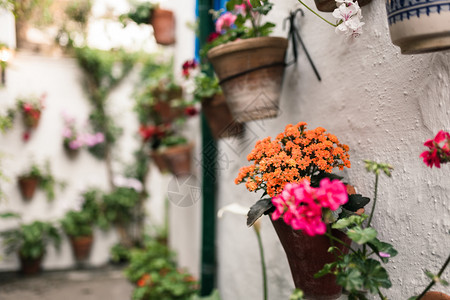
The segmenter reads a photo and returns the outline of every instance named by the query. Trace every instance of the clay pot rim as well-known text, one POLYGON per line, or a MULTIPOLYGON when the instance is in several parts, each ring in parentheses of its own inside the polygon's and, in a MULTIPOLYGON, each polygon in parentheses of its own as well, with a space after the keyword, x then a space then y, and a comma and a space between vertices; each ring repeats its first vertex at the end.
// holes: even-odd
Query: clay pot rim
POLYGON ((229 54, 235 52, 246 51, 259 48, 279 48, 286 49, 288 45, 288 40, 283 37, 254 37, 256 38, 243 39, 237 40, 223 44, 217 46, 209 50, 207 54, 208 59, 216 58, 225 54, 229 54))
POLYGON ((190 150, 194 147, 193 143, 190 142, 186 144, 177 145, 169 147, 165 147, 163 150, 159 150, 159 153, 163 154, 171 154, 180 152, 184 152, 186 150, 190 150))
POLYGON ((31 175, 20 175, 22 176, 18 176, 18 180, 34 180, 38 181, 39 179, 39 177, 31 175))

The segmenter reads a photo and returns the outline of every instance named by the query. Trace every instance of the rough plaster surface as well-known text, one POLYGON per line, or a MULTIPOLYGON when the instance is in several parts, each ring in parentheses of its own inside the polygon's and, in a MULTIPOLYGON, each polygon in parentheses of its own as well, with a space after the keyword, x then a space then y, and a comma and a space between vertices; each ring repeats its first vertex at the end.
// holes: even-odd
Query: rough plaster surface
MULTIPOLYGON (((450 179, 450 166, 429 170, 418 156, 424 150, 423 143, 441 129, 450 129, 450 92, 449 88, 450 52, 405 56, 391 44, 383 1, 374 1, 363 8, 364 34, 355 40, 349 41, 334 33, 334 29, 321 21, 305 9, 305 16, 299 20, 300 33, 323 79, 318 82, 302 50, 297 64, 286 69, 279 118, 248 123, 244 139, 223 140, 219 147, 232 163, 220 171, 219 208, 234 201, 249 206, 260 197, 246 191, 244 186, 235 186, 233 181, 240 167, 247 164, 246 154, 250 152, 256 140, 268 136, 274 136, 283 130, 286 124, 306 121, 311 129, 320 126, 337 135, 340 141, 349 145, 352 165, 344 174, 360 193, 372 197, 374 178, 365 171, 362 159, 368 159, 391 163, 395 168, 392 178, 381 177, 379 189, 379 202, 373 224, 379 230, 381 239, 392 242, 400 254, 387 265, 393 285, 386 293, 390 299, 405 299, 421 290, 428 282, 423 273, 424 268, 437 271, 447 256, 450 248, 450 179)), ((244 216, 226 215, 218 224, 219 288, 223 299, 262 299, 260 264, 256 239, 252 229, 246 229, 244 216)), ((270 299, 287 299, 293 286, 287 261, 270 222, 266 216, 262 229, 268 268, 270 299)), ((295 1, 274 0, 275 6, 269 18, 277 24, 276 35, 285 36, 281 28, 282 21, 291 9, 302 7, 295 1)), ((314 8, 313 1, 305 1, 314 8)), ((331 15, 324 13, 325 17, 331 20, 331 15)), ((439 286, 438 290, 448 291, 439 286)), ((446 278, 450 276, 447 269, 446 278)))

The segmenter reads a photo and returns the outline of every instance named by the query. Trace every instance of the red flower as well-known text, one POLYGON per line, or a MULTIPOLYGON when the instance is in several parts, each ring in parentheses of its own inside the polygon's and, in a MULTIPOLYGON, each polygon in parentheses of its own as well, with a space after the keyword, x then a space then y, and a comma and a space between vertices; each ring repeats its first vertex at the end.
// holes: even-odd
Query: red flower
POLYGON ((23 105, 23 109, 25 112, 29 112, 32 111, 33 108, 32 107, 29 103, 24 103, 23 105))
POLYGON ((208 37, 206 41, 208 42, 206 43, 209 43, 213 41, 219 37, 220 35, 220 33, 214 32, 212 32, 208 37))
POLYGON ((146 125, 141 125, 141 126, 139 129, 139 133, 144 140, 145 141, 155 136, 159 137, 160 138, 164 135, 164 131, 159 128, 159 127, 151 125, 145 126, 146 125))
POLYGON ((423 160, 426 165, 431 168, 434 166, 440 168, 441 163, 445 163, 450 161, 450 133, 440 130, 434 138, 429 140, 424 143, 424 146, 428 147, 429 150, 422 152, 420 156, 423 160), (441 147, 441 142, 443 144, 441 147))
POLYGON ((23 136, 23 140, 26 141, 28 141, 30 137, 30 135, 31 135, 29 131, 25 131, 27 132, 24 132, 23 136))
POLYGON ((137 286, 140 287, 142 287, 146 285, 149 280, 150 282, 151 278, 150 274, 144 274, 137 282, 137 286))
POLYGON ((190 116, 194 116, 198 114, 198 110, 193 106, 188 106, 190 107, 186 107, 184 113, 186 114, 184 115, 190 116))
POLYGON ((195 69, 198 65, 198 64, 195 59, 191 59, 193 60, 188 60, 183 63, 182 68, 182 73, 184 77, 188 78, 190 74, 189 71, 191 69, 195 69))

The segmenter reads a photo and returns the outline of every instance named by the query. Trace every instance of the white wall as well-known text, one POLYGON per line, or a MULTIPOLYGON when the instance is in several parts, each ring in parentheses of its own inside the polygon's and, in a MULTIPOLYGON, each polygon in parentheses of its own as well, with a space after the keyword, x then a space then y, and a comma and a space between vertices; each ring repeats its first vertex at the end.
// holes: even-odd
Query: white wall
MULTIPOLYGON (((305 15, 300 21, 300 33, 322 77, 322 82, 318 82, 302 50, 297 64, 286 69, 282 94, 280 116, 275 119, 248 123, 246 136, 243 140, 221 141, 220 147, 232 162, 220 172, 219 208, 234 201, 249 206, 258 199, 257 195, 248 192, 243 185, 235 186, 233 181, 240 167, 248 164, 246 156, 254 146, 254 142, 245 147, 247 141, 253 141, 282 132, 286 124, 306 121, 311 129, 320 126, 337 136, 340 141, 349 145, 352 165, 345 175, 361 194, 372 197, 373 177, 365 171, 362 159, 369 159, 392 164, 395 168, 392 179, 381 177, 379 191, 379 202, 373 224, 380 233, 380 238, 393 244, 400 253, 387 266, 394 286, 386 293, 390 299, 404 299, 421 291, 428 282, 423 273, 425 268, 437 272, 449 253, 450 202, 449 165, 431 170, 424 165, 418 155, 424 150, 423 143, 441 129, 450 129, 450 92, 449 88, 450 52, 409 56, 401 55, 399 49, 391 44, 383 1, 374 1, 363 8, 364 34, 351 42, 334 33, 334 29, 304 9, 305 15)), ((244 217, 228 214, 218 222, 219 287, 222 299, 262 299, 262 284, 256 238, 252 229, 246 229, 244 217)), ((269 220, 265 216, 262 229, 269 275, 269 299, 288 299, 293 284, 285 255, 269 220)), ((274 0, 275 6, 269 17, 277 26, 275 35, 286 36, 281 27, 282 21, 291 10, 302 6, 295 1, 274 0)), ((315 8, 313 1, 305 2, 315 8)), ((324 14, 328 19, 333 20, 330 14, 324 14)), ((448 269, 445 278, 450 277, 448 269)))

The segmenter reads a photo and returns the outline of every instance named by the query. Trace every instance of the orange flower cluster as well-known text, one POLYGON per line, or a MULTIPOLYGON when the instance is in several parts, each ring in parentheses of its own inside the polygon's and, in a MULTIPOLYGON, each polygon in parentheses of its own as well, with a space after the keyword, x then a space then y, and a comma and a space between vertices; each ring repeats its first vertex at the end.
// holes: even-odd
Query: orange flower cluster
POLYGON ((341 171, 345 167, 350 168, 349 153, 349 146, 339 143, 337 137, 326 132, 324 128, 319 127, 313 130, 306 130, 307 123, 301 122, 296 125, 287 125, 284 132, 279 134, 273 142, 270 137, 268 137, 257 142, 255 147, 247 157, 248 161, 254 161, 253 165, 245 166, 241 168, 235 181, 236 185, 245 181, 246 186, 249 191, 265 190, 269 196, 273 197, 279 194, 287 183, 299 182, 303 179, 310 180, 311 176, 324 172, 331 173, 333 168, 338 167, 341 171))

